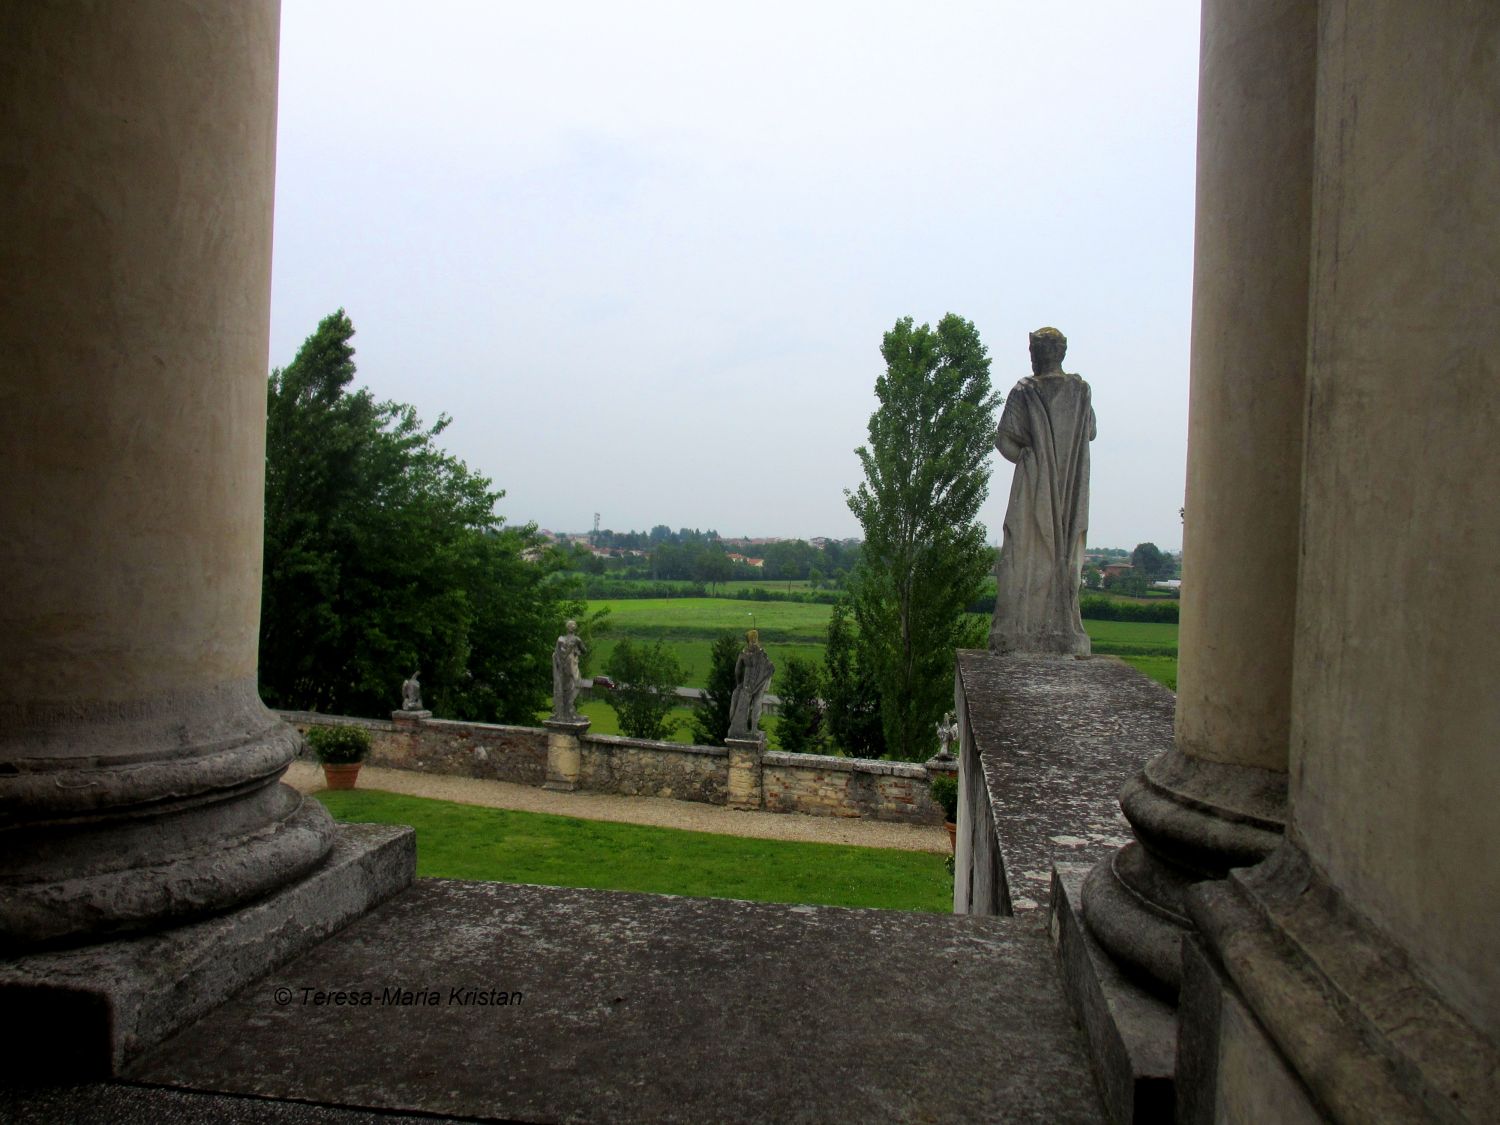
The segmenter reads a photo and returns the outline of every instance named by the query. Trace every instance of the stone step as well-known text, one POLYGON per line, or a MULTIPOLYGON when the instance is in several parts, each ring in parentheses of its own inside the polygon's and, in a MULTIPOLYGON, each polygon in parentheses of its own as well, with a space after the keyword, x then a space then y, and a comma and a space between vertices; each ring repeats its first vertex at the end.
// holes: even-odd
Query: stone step
POLYGON ((130 1071, 132 1081, 186 1090, 485 1120, 685 1122, 1101 1122, 1104 1117, 1079 1032, 1069 1016, 1045 933, 1034 921, 774 904, 477 882, 419 880, 411 889, 243 991, 156 1050, 130 1071))

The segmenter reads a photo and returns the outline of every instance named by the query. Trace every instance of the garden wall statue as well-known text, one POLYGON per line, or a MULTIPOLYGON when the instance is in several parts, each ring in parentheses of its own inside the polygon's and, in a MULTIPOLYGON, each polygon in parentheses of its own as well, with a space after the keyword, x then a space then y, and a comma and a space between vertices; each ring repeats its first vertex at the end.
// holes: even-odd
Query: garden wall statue
POLYGON ((418 671, 414 671, 410 677, 402 683, 402 709, 406 711, 420 711, 424 709, 421 694, 421 688, 418 676, 418 671))
POLYGON ((558 720, 573 720, 578 718, 576 703, 580 679, 580 661, 583 649, 583 642, 576 634, 577 626, 575 620, 567 620, 564 634, 557 639, 552 660, 554 709, 552 718, 558 720))
POLYGON ((759 723, 764 696, 772 679, 774 667, 768 655, 759 642, 757 629, 747 631, 747 644, 737 660, 735 670, 735 686, 731 699, 728 738, 753 740, 760 736, 759 723))
POLYGON ((1068 341, 1056 328, 1043 328, 1029 335, 1033 375, 1020 380, 1006 399, 995 441, 1000 454, 1016 465, 1004 522, 1004 537, 997 564, 997 594, 989 646, 991 651, 1088 655, 1091 646, 1079 613, 1079 587, 1088 524, 1090 444, 1097 434, 1089 383, 1061 369, 1068 341))

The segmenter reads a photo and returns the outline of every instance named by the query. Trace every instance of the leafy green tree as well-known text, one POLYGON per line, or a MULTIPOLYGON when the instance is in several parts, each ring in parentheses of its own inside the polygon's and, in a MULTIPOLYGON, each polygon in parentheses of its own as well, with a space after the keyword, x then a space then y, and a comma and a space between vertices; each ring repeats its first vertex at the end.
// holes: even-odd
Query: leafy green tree
POLYGON ((731 579, 733 571, 733 564, 723 549, 717 545, 704 547, 696 556, 693 563, 693 577, 708 586, 711 591, 718 585, 731 579))
POLYGON ((988 353, 971 322, 949 313, 933 329, 903 317, 882 341, 886 372, 875 383, 879 406, 869 419, 869 444, 856 450, 866 478, 846 499, 865 532, 862 559, 850 582, 861 651, 879 689, 886 744, 893 757, 912 759, 929 754, 932 728, 950 703, 954 653, 968 631, 962 611, 977 598, 993 560, 977 510, 987 495, 997 396, 991 390, 988 353))
POLYGON ((692 721, 692 731, 695 742, 700 745, 720 746, 725 744, 730 723, 730 706, 735 685, 735 667, 743 641, 733 633, 723 631, 715 638, 710 653, 710 665, 705 692, 695 706, 692 721))
POLYGON ((793 753, 819 753, 822 747, 822 728, 821 677, 816 663, 793 656, 788 658, 778 673, 778 694, 781 702, 777 730, 777 740, 782 750, 793 753))
POLYGON ((549 695, 551 646, 567 614, 581 610, 556 553, 542 550, 534 526, 506 529, 493 507, 503 494, 436 443, 449 419, 425 427, 410 405, 376 402, 367 391, 350 389, 355 375, 353 325, 342 309, 322 321, 286 368, 272 371, 268 384, 264 562, 259 672, 262 695, 274 706, 367 716, 385 716, 399 701, 399 685, 415 669, 421 672, 427 703, 445 717, 528 722, 549 695))
POLYGON ((1170 573, 1171 561, 1154 543, 1146 542, 1137 545, 1131 555, 1131 563, 1136 570, 1148 580, 1155 580, 1166 576, 1170 573))
POLYGON ((852 757, 879 758, 886 752, 878 691, 873 674, 864 664, 848 604, 842 597, 834 606, 831 614, 825 649, 823 687, 826 706, 824 723, 827 734, 838 749, 852 757))
POLYGON ((683 677, 681 666, 671 651, 659 640, 649 645, 635 643, 628 637, 621 637, 607 661, 606 672, 617 681, 617 688, 606 699, 616 713, 620 729, 629 737, 660 740, 669 738, 678 724, 669 714, 677 702, 675 690, 683 677))

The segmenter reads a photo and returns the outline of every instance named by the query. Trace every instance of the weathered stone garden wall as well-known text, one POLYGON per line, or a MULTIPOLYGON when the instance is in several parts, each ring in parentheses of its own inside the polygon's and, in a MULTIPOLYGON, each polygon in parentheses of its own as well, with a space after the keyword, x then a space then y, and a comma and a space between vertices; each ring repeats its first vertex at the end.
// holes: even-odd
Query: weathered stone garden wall
POLYGON ((764 806, 767 810, 829 816, 856 817, 921 824, 941 824, 943 818, 928 792, 929 771, 923 764, 773 752, 763 755, 764 806))
POLYGON ((602 735, 585 735, 582 739, 582 762, 579 787, 583 789, 637 796, 653 796, 720 804, 725 802, 727 750, 717 747, 706 747, 602 735))
POLYGON ((439 719, 380 721, 303 712, 282 712, 283 716, 303 733, 311 725, 357 725, 370 731, 372 738, 371 765, 423 772, 512 782, 540 786, 546 778, 547 742, 545 730, 537 728, 459 722, 439 719))
MULTIPOLYGON (((748 801, 736 802, 744 807, 826 816, 855 817, 914 824, 942 824, 942 813, 932 800, 927 785, 933 771, 951 767, 769 751, 760 755, 748 801)), ((505 781, 540 786, 548 781, 548 731, 544 729, 401 716, 394 722, 301 712, 280 713, 303 734, 312 725, 353 725, 369 730, 373 740, 369 764, 421 772, 505 781)), ((635 796, 653 796, 722 805, 728 803, 729 753, 727 749, 584 733, 577 741, 577 789, 635 796)))

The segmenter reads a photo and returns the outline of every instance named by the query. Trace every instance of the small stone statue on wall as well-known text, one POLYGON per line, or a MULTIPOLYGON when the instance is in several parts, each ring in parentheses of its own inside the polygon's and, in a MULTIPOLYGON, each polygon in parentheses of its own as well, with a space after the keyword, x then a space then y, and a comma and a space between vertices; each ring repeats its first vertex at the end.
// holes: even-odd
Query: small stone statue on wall
POLYGON ((402 683, 402 711, 420 711, 424 709, 421 694, 418 672, 414 670, 411 676, 402 683))
POLYGON ((990 651, 1087 655, 1091 647, 1079 613, 1079 589, 1088 522, 1090 459, 1089 444, 1097 434, 1090 387, 1081 377, 1061 370, 1068 341, 1056 328, 1043 328, 1029 335, 1033 374, 1019 381, 1006 400, 996 437, 997 450, 1016 466, 1004 522, 1004 538, 997 565, 997 596, 989 643, 990 651))
POLYGON ((958 732, 955 712, 949 710, 936 726, 936 731, 940 745, 938 757, 945 760, 953 757, 951 747, 957 736, 958 732))
POLYGON ((759 642, 757 629, 747 631, 747 645, 738 658, 735 670, 735 686, 731 699, 728 738, 750 740, 761 737, 759 725, 763 699, 774 673, 774 665, 759 642))
POLYGON ((552 660, 554 709, 552 718, 556 720, 573 720, 578 718, 576 703, 581 676, 580 661, 584 646, 581 638, 576 635, 577 627, 575 620, 567 620, 564 634, 557 639, 552 660))

